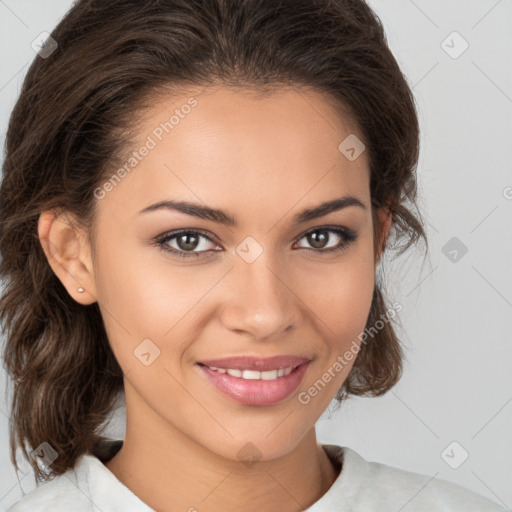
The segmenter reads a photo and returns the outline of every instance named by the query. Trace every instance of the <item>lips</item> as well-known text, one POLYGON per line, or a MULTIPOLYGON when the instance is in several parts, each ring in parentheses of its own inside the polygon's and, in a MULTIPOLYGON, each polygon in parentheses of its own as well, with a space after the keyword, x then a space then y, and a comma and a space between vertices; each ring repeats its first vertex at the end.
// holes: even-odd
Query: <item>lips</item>
POLYGON ((262 359, 257 357, 244 356, 202 361, 196 364, 201 373, 211 385, 224 395, 244 405, 259 406, 267 406, 275 404, 287 398, 297 390, 307 372, 311 359, 293 356, 279 356, 262 359))

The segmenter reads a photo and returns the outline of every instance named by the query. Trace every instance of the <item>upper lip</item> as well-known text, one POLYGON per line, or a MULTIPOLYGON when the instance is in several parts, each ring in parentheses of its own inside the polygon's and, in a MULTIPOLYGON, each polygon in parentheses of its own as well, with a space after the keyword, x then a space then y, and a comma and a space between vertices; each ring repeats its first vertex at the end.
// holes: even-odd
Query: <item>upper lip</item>
POLYGON ((265 371, 290 367, 295 368, 310 361, 310 359, 302 357, 284 355, 265 358, 250 356, 242 356, 199 361, 199 363, 208 366, 217 368, 261 371, 265 371))

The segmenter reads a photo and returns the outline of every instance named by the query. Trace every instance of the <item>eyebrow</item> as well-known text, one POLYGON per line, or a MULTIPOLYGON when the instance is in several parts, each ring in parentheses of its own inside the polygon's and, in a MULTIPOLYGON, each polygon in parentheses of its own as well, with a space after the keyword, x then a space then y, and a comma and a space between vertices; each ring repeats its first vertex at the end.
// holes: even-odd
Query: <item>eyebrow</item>
MULTIPOLYGON (((166 209, 178 211, 195 217, 212 221, 231 227, 239 227, 236 219, 221 209, 217 209, 186 201, 165 200, 151 205, 145 208, 138 213, 139 215, 161 209, 166 209)), ((331 213, 337 211, 353 206, 359 207, 365 210, 367 209, 363 202, 354 196, 344 196, 333 200, 325 202, 315 207, 304 210, 293 217, 291 224, 295 226, 331 213)))

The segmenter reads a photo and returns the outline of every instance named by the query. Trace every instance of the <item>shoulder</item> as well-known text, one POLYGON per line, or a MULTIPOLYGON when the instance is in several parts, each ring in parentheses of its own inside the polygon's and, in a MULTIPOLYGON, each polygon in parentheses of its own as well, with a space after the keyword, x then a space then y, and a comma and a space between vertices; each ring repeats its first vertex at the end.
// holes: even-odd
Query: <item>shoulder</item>
MULTIPOLYGON (((400 510, 404 512, 429 512, 440 509, 444 512, 505 512, 507 509, 480 495, 461 486, 436 477, 407 471, 381 463, 367 461, 355 451, 346 447, 339 447, 343 463, 344 478, 340 478, 338 489, 353 506, 355 510, 373 511, 382 510, 400 510)), ((335 449, 331 444, 331 451, 335 449)))
POLYGON ((52 512, 59 511, 88 512, 96 512, 100 510, 114 512, 149 512, 153 510, 143 502, 128 488, 121 483, 106 467, 97 455, 104 456, 107 452, 100 454, 84 453, 77 460, 75 467, 56 477, 41 484, 18 501, 6 512, 52 512))
POLYGON ((442 510, 457 512, 503 512, 504 509, 495 503, 480 495, 461 486, 434 476, 424 475, 403 470, 378 463, 369 463, 367 478, 378 490, 383 500, 395 502, 399 499, 403 502, 404 510, 438 510, 442 506, 442 510))
POLYGON ((72 510, 79 512, 89 510, 87 497, 83 493, 77 485, 78 481, 76 473, 72 468, 65 473, 45 482, 40 484, 33 490, 24 496, 15 504, 9 508, 7 512, 42 512, 60 510, 72 510))

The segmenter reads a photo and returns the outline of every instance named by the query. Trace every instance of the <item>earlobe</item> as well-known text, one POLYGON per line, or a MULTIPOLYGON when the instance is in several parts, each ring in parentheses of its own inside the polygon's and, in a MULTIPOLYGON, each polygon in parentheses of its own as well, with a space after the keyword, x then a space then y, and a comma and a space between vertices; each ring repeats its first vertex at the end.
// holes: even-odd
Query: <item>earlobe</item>
POLYGON ((38 223, 38 236, 44 252, 52 269, 72 298, 81 304, 87 305, 96 302, 96 291, 89 245, 83 231, 70 221, 67 215, 53 210, 48 210, 41 213, 38 223))

